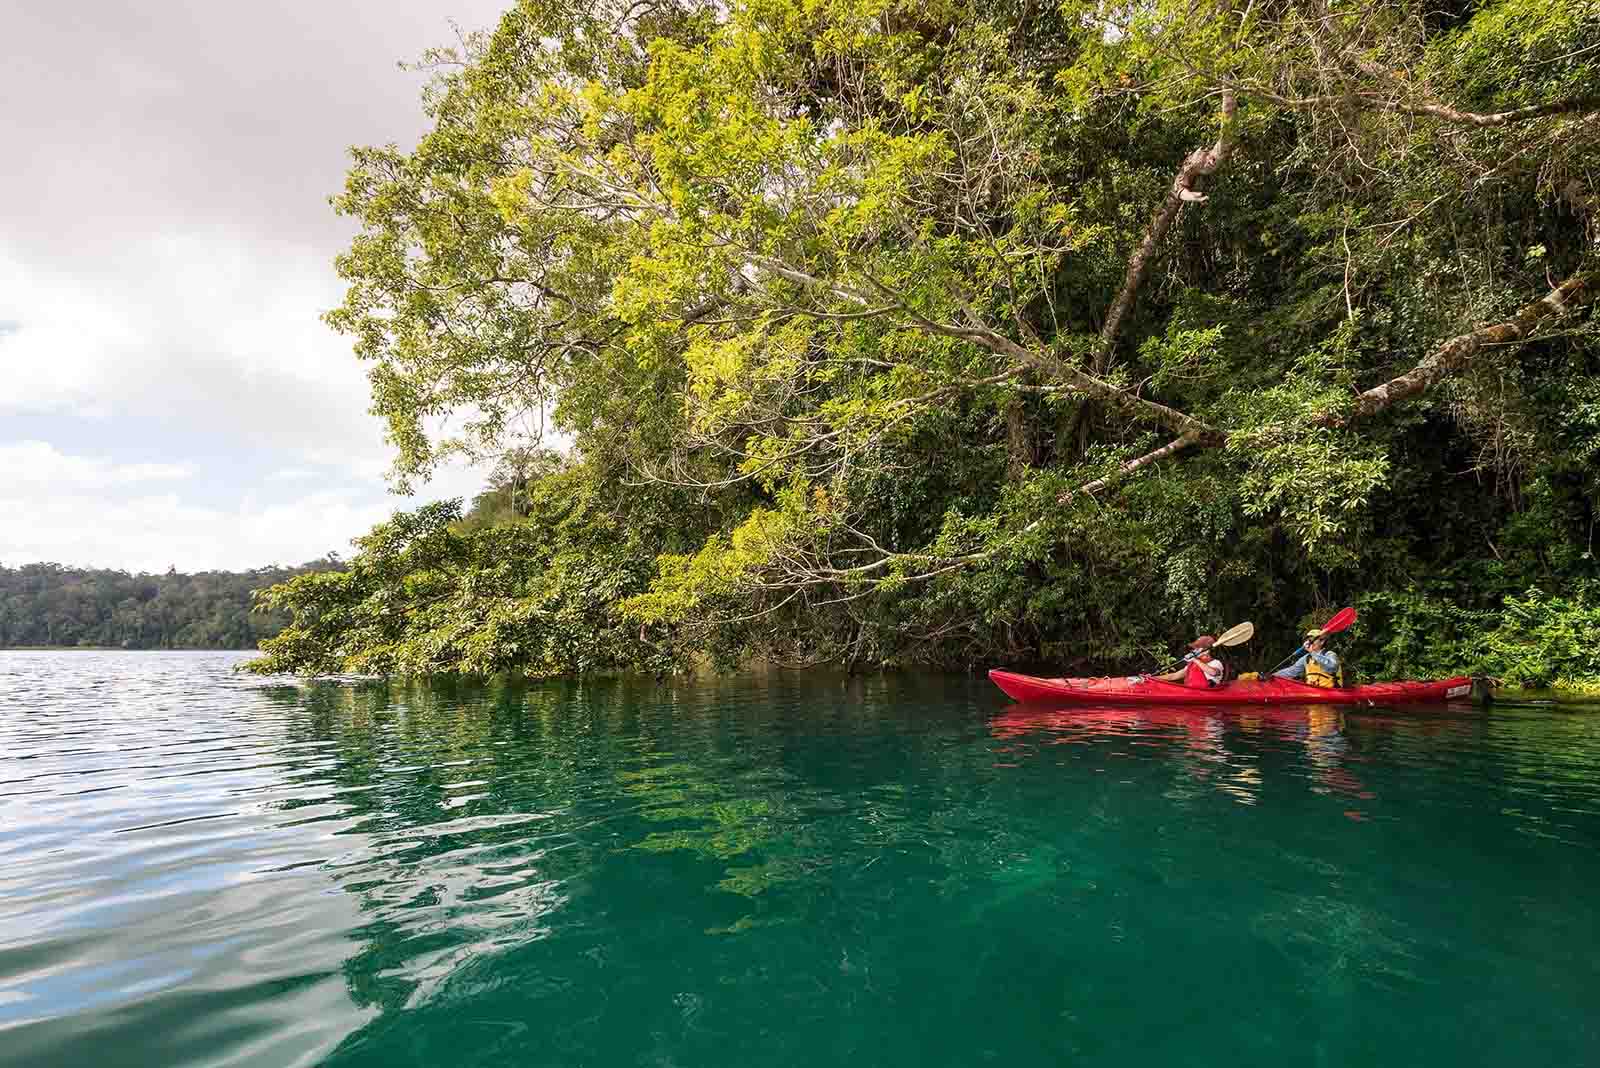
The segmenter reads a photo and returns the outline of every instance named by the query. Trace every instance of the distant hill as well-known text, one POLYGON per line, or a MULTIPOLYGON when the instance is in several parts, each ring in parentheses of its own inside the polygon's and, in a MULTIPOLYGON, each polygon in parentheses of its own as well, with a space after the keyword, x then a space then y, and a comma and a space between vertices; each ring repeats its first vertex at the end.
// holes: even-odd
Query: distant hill
POLYGON ((334 557, 290 568, 268 567, 241 572, 206 571, 186 575, 172 570, 163 575, 114 570, 73 568, 54 563, 29 564, 16 568, 0 567, 0 648, 33 647, 104 647, 138 649, 249 649, 282 630, 287 618, 278 614, 253 612, 251 591, 279 583, 303 572, 337 570, 342 566, 334 557))

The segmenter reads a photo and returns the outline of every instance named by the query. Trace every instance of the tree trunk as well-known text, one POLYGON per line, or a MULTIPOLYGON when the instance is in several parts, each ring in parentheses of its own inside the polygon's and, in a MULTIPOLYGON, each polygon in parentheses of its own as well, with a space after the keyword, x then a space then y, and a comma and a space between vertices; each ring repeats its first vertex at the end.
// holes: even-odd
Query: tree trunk
POLYGON ((1026 409, 1025 399, 1020 395, 1014 395, 1006 402, 1005 411, 1007 438, 1007 469, 1008 481, 1018 482, 1037 461, 1034 438, 1026 409))

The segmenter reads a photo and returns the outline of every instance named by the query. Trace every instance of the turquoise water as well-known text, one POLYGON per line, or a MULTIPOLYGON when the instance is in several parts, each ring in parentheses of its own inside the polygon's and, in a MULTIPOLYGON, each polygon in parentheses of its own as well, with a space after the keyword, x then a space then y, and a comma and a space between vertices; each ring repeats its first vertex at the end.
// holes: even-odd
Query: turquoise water
POLYGON ((1540 707, 1221 715, 1020 710, 982 680, 768 675, 690 683, 613 682, 514 687, 275 683, 231 674, 237 654, 0 653, 0 1062, 22 1066, 893 1065, 1582 1065, 1600 1062, 1600 710, 1540 707))

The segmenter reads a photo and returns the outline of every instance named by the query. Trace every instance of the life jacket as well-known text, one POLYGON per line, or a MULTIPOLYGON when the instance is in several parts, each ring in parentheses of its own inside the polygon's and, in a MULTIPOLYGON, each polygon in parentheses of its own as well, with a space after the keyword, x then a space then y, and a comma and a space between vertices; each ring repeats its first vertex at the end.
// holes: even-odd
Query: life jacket
POLYGON ((1207 688, 1217 685, 1223 676, 1224 670, 1221 661, 1214 658, 1212 662, 1215 668, 1214 675, 1207 672, 1204 666, 1197 660, 1190 660, 1186 669, 1183 683, 1186 687, 1195 688, 1207 688))
POLYGON ((1344 675, 1342 661, 1338 661, 1335 672, 1330 673, 1313 657, 1307 654, 1305 658, 1305 682, 1309 685, 1324 688, 1344 687, 1344 675))

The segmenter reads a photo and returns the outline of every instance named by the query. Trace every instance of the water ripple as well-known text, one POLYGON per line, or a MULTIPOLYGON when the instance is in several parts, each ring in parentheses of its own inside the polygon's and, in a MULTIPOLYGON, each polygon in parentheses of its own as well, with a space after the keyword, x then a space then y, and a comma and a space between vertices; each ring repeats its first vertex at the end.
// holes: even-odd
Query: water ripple
POLYGON ((1275 1065, 1310 1058, 1377 1063, 1400 1047, 1424 1063, 1593 1062, 1600 1053, 1590 993, 1600 985, 1600 937, 1588 902, 1600 869, 1600 715, 1580 710, 1083 710, 1013 707, 980 680, 803 678, 778 673, 680 684, 392 685, 356 680, 287 685, 234 674, 235 654, 0 653, 0 1039, 11 1063, 38 1065, 896 1064, 1131 1060, 1275 1065), (1488 1022, 1518 1018, 1515 1042, 1488 1022))

